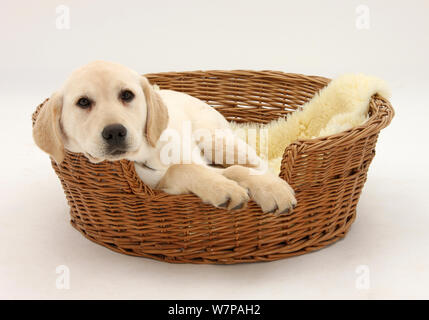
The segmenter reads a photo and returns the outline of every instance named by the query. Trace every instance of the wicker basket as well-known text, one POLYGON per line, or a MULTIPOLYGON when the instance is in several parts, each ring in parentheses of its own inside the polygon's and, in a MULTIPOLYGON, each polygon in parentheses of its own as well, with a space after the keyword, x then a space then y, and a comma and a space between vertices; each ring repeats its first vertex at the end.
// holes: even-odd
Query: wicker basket
MULTIPOLYGON (((367 175, 368 168, 375 154, 375 147, 379 131, 390 123, 394 112, 389 102, 376 95, 370 102, 370 119, 365 124, 342 133, 312 140, 298 141, 288 146, 284 153, 280 176, 290 183, 296 192, 298 205, 290 216, 276 217, 270 214, 264 214, 252 200, 246 208, 231 212, 202 203, 195 195, 170 195, 160 191, 156 191, 143 184, 136 174, 133 163, 125 160, 92 164, 81 154, 67 153, 64 162, 59 166, 52 162, 53 167, 60 179, 70 206, 71 224, 87 238, 112 250, 130 255, 147 257, 174 263, 207 263, 228 264, 261 261, 269 261, 299 255, 322 248, 344 237, 355 218, 357 203, 367 175)), ((227 119, 242 122, 250 121, 265 123, 296 110, 329 82, 326 78, 270 71, 198 71, 190 72, 147 74, 148 79, 162 89, 170 89, 185 92, 207 102, 221 112, 227 119)), ((42 103, 33 115, 33 124, 39 109, 42 103)))

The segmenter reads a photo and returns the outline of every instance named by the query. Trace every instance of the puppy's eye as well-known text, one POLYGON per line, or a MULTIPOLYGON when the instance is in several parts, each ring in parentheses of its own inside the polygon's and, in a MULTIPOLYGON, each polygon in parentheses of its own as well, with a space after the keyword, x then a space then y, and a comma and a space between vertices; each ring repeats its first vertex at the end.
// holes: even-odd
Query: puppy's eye
POLYGON ((90 107, 91 105, 91 100, 90 100, 87 98, 83 97, 79 99, 76 104, 81 108, 85 109, 90 107))
POLYGON ((120 92, 120 99, 125 102, 130 102, 134 97, 134 93, 129 90, 124 90, 120 92))

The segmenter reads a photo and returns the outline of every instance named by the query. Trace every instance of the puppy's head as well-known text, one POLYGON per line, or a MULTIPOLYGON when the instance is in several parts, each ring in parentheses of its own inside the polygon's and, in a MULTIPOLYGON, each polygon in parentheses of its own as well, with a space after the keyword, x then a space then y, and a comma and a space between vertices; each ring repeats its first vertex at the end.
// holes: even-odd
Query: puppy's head
POLYGON ((33 129, 33 136, 36 143, 40 148, 51 155, 58 164, 64 159, 64 149, 74 152, 84 153, 91 162, 99 162, 105 160, 133 159, 151 146, 154 146, 168 123, 168 115, 167 110, 158 94, 151 86, 146 78, 123 66, 112 63, 98 61, 89 64, 73 72, 62 88, 58 92, 54 93, 41 110, 33 129))

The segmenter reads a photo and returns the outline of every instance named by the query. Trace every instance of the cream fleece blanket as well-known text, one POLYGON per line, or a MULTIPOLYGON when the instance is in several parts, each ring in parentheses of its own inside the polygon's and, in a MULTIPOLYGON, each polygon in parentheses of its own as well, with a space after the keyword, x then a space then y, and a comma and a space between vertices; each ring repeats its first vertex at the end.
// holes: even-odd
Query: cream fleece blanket
POLYGON ((360 74, 347 74, 333 80, 298 111, 291 113, 287 117, 278 119, 264 125, 253 123, 239 123, 231 122, 231 127, 237 136, 248 142, 249 133, 252 128, 254 137, 256 132, 256 152, 263 158, 268 161, 270 169, 278 175, 282 158, 285 148, 291 143, 299 139, 311 139, 341 132, 362 124, 368 119, 369 102, 372 95, 377 93, 385 98, 390 98, 389 90, 385 82, 377 78, 360 74), (259 148, 261 140, 261 134, 269 139, 267 148, 259 148), (262 152, 258 149, 263 149, 268 152, 262 152), (265 129, 263 133, 260 129, 265 129))

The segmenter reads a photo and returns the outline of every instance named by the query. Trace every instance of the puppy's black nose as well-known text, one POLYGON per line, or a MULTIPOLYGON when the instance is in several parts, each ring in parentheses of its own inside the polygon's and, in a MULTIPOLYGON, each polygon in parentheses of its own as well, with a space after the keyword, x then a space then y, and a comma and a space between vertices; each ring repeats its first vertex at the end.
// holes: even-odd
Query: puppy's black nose
POLYGON ((124 144, 126 135, 127 135, 127 130, 123 125, 119 124, 113 124, 105 127, 102 132, 102 136, 107 143, 111 146, 120 146, 124 144))

